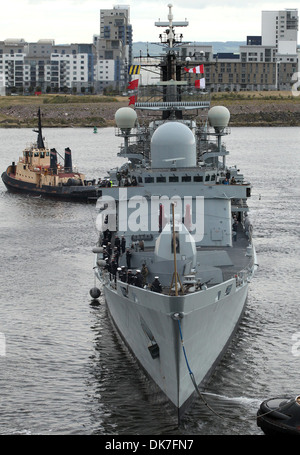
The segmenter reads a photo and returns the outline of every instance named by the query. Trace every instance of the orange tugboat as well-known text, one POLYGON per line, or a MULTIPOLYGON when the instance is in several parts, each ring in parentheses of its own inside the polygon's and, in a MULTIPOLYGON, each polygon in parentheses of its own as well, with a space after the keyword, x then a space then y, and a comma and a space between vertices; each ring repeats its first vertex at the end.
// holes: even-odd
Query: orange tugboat
POLYGON ((55 198, 62 200, 85 202, 96 200, 98 193, 98 186, 94 184, 94 181, 87 181, 84 174, 73 171, 71 150, 67 147, 65 150, 64 165, 58 163, 58 153, 55 148, 50 149, 45 147, 42 134, 41 115, 39 108, 38 113, 38 129, 34 130, 38 135, 37 142, 24 150, 22 155, 17 163, 13 162, 2 174, 2 179, 4 183, 9 191, 27 194, 40 195, 55 198))

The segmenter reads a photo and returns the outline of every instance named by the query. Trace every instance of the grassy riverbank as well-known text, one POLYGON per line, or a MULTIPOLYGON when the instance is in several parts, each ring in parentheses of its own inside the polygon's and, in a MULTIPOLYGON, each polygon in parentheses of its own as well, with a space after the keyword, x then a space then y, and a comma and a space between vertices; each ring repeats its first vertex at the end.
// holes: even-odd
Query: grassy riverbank
POLYGON ((230 126, 300 126, 300 91, 298 96, 293 96, 290 91, 271 91, 269 92, 247 92, 214 94, 212 100, 212 105, 221 104, 227 107, 231 114, 230 126))
MULTIPOLYGON (((119 107, 128 106, 128 97, 109 97, 94 95, 75 96, 71 95, 41 95, 39 96, 14 96, 0 97, 0 128, 15 127, 35 127, 37 120, 36 114, 39 107, 41 107, 43 127, 100 127, 113 126, 115 112, 119 107)), ((237 93, 218 93, 212 94, 212 106, 220 104, 225 106, 230 110, 231 116, 230 126, 300 126, 300 96, 296 97, 290 92, 239 92, 237 93)))

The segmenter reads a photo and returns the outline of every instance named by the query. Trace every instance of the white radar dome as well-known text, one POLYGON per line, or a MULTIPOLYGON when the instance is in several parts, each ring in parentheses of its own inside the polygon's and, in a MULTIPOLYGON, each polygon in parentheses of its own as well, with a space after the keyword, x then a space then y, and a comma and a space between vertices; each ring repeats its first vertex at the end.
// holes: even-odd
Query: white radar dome
POLYGON ((119 109, 118 109, 115 114, 115 120, 118 128, 123 129, 130 129, 134 127, 136 122, 137 116, 136 112, 131 108, 127 107, 123 107, 119 109))
POLYGON ((214 106, 209 110, 208 115, 208 119, 211 126, 218 129, 223 129, 228 126, 228 125, 230 118, 230 113, 228 109, 226 107, 222 106, 214 106))
POLYGON ((151 150, 152 168, 165 168, 176 167, 180 168, 185 167, 192 167, 196 165, 196 144, 195 137, 189 127, 182 123, 178 122, 166 122, 158 127, 153 134, 151 140, 151 150))

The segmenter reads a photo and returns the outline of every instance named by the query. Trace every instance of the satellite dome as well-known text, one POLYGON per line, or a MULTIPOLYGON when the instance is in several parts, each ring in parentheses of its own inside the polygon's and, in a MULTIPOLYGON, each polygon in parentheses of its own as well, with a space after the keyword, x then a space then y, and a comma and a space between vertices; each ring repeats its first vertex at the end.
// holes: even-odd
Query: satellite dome
POLYGON ((180 168, 185 167, 192 167, 196 165, 196 143, 194 135, 188 126, 180 122, 166 122, 158 127, 153 134, 151 140, 151 150, 152 168, 165 168, 176 167, 180 168))
POLYGON ((223 129, 228 126, 228 125, 230 118, 230 113, 228 109, 226 107, 222 106, 214 106, 209 110, 208 115, 208 119, 211 126, 218 129, 223 129))
POLYGON ((134 127, 136 122, 137 116, 136 112, 131 108, 127 107, 123 107, 119 109, 118 109, 115 114, 115 120, 118 128, 123 129, 130 129, 134 127))

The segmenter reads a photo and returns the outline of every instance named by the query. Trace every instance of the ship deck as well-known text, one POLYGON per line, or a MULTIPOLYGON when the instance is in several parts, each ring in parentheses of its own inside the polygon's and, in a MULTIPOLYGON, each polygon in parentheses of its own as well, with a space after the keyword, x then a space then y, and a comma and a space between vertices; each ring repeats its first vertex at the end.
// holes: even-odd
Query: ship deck
POLYGON ((225 280, 229 279, 233 274, 237 274, 242 271, 252 266, 253 262, 253 257, 246 255, 247 248, 249 245, 249 239, 244 232, 240 229, 237 233, 237 240, 233 242, 233 248, 228 248, 227 252, 232 261, 233 265, 232 267, 225 267, 223 270, 223 276, 225 280))
POLYGON ((246 254, 249 243, 249 239, 240 226, 237 233, 237 239, 232 242, 232 247, 216 247, 212 248, 206 247, 199 249, 202 251, 214 251, 217 255, 221 253, 221 251, 226 253, 230 259, 230 263, 222 265, 220 264, 215 266, 221 269, 223 277, 223 281, 226 281, 234 276, 239 274, 251 267, 253 263, 253 258, 246 254))
MULTIPOLYGON (((197 262, 199 266, 197 275, 202 283, 207 283, 208 287, 228 280, 236 276, 242 278, 246 277, 253 264, 253 257, 247 254, 247 248, 251 242, 240 224, 238 228, 237 239, 232 241, 232 246, 224 247, 201 247, 197 248, 197 262)), ((146 247, 142 250, 132 250, 131 268, 134 272, 142 267, 143 262, 150 264, 154 249, 146 247)), ((151 282, 158 271, 154 270, 149 271, 148 281, 151 282)), ((125 254, 120 257, 119 265, 126 265, 125 254)))

